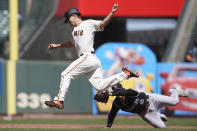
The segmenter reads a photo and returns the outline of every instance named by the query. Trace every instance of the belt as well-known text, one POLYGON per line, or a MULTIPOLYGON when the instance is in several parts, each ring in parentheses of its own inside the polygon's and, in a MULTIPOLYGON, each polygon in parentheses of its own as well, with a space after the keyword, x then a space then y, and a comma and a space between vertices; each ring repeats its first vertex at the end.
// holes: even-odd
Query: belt
MULTIPOLYGON (((93 51, 91 51, 91 54, 95 54, 95 52, 93 51)), ((79 55, 81 56, 85 55, 83 54, 83 53, 79 55)))

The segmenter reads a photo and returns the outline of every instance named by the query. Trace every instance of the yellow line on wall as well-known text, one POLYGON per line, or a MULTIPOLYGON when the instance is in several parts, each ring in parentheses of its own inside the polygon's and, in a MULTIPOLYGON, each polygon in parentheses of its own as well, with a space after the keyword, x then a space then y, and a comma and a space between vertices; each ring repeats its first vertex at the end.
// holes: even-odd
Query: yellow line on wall
POLYGON ((9 115, 13 115, 16 114, 16 62, 14 61, 9 60, 7 63, 7 112, 9 115))
POLYGON ((9 0, 9 9, 10 15, 9 19, 10 27, 9 44, 10 49, 9 50, 9 59, 7 65, 7 111, 8 115, 12 115, 16 114, 16 62, 18 59, 18 0, 9 0))
POLYGON ((9 56, 10 60, 18 60, 18 0, 9 0, 9 4, 10 18, 10 40, 9 38, 10 42, 10 49, 9 56))

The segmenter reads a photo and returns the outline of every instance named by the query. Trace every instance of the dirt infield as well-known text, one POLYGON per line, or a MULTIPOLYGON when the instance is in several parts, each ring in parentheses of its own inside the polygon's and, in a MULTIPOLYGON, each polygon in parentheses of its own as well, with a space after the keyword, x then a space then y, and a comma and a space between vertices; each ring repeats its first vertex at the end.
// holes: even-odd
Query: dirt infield
MULTIPOLYGON (((0 124, 0 128, 34 128, 51 129, 79 129, 96 128, 105 128, 106 125, 98 124, 88 124, 90 125, 84 124, 0 124)), ((105 115, 95 115, 97 116, 91 115, 65 115, 59 114, 61 115, 53 114, 24 114, 26 115, 22 115, 12 116, 11 118, 12 120, 31 119, 36 119, 40 118, 45 119, 106 119, 107 116, 105 115)), ((130 125, 126 124, 128 125, 113 125, 113 128, 126 128, 124 129, 133 128, 154 128, 149 125, 130 125)), ((177 126, 167 125, 167 128, 172 129, 197 129, 197 126, 177 126)), ((117 116, 125 118, 129 117, 131 116, 117 116)), ((5 118, 5 116, 0 116, 0 120, 1 119, 5 118)), ((135 118, 139 116, 137 116, 132 116, 132 118, 135 118)))
MULTIPOLYGON (((0 124, 0 128, 37 128, 50 129, 48 128, 53 129, 79 129, 96 128, 105 128, 105 125, 83 125, 79 124, 81 125, 75 124, 0 124)), ((132 128, 130 129, 135 128, 154 128, 148 125, 114 125, 113 128, 132 128)), ((197 129, 197 126, 169 126, 166 128, 173 129, 197 129)))

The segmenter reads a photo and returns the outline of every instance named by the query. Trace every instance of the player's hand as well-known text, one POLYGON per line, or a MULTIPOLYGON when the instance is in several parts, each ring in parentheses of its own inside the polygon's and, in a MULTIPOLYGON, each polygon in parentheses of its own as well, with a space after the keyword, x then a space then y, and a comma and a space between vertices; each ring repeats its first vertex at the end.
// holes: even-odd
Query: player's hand
POLYGON ((118 2, 117 2, 115 3, 114 4, 112 9, 112 13, 115 13, 118 9, 118 2))
POLYGON ((48 49, 51 50, 55 49, 57 46, 56 44, 49 44, 48 49))

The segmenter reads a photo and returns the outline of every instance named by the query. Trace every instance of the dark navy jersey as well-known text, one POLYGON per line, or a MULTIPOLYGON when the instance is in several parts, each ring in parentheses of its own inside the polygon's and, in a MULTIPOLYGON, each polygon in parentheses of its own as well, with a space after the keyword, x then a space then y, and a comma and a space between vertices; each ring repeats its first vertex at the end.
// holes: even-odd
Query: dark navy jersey
POLYGON ((121 90, 113 91, 113 95, 117 96, 113 102, 112 107, 109 113, 108 118, 107 126, 110 127, 111 127, 112 124, 115 117, 117 113, 120 109, 123 111, 133 113, 140 113, 146 110, 147 106, 147 96, 146 94, 142 92, 138 92, 134 90, 130 89, 127 90, 123 89, 121 90), (122 99, 118 96, 124 96, 125 98, 126 99, 122 99))

